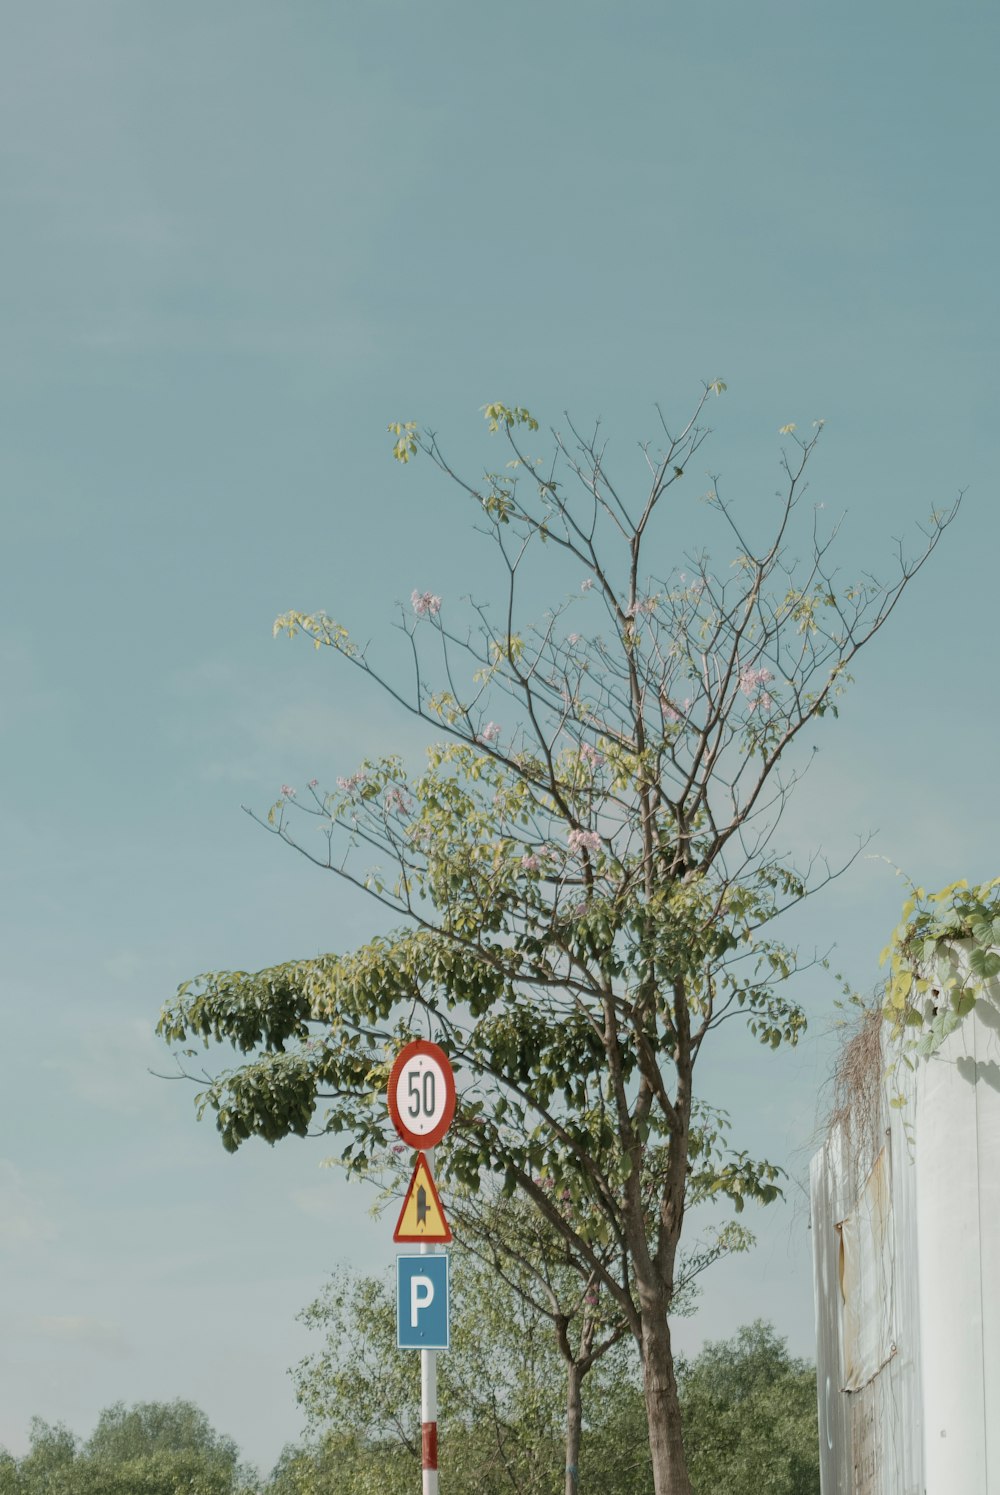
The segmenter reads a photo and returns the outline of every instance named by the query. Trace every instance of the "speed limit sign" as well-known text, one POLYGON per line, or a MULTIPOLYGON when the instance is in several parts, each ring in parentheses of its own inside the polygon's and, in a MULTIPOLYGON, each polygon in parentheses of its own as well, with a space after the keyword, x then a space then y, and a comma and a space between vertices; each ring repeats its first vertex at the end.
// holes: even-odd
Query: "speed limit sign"
POLYGON ((432 1149, 443 1138, 453 1118, 456 1100, 454 1076, 447 1056, 439 1046, 419 1038, 407 1044, 398 1055, 391 1070, 388 1086, 388 1101, 391 1118, 398 1134, 410 1147, 420 1150, 432 1149))

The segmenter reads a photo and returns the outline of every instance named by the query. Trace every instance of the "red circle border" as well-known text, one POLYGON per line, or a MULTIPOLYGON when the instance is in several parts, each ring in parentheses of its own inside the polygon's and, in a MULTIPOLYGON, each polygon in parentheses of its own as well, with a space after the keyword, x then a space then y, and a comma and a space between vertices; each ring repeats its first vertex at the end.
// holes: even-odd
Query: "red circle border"
POLYGON ((423 1039, 417 1039, 406 1044, 396 1057, 388 1080, 388 1107, 395 1130, 403 1141, 418 1151, 427 1151, 442 1140, 453 1120, 456 1104, 456 1090, 454 1076, 450 1062, 444 1050, 438 1045, 423 1039), (430 1132, 422 1134, 412 1132, 403 1120, 397 1104, 397 1090, 401 1071, 407 1060, 419 1054, 424 1054, 434 1059, 439 1065, 444 1076, 446 1092, 445 1108, 441 1119, 430 1132))

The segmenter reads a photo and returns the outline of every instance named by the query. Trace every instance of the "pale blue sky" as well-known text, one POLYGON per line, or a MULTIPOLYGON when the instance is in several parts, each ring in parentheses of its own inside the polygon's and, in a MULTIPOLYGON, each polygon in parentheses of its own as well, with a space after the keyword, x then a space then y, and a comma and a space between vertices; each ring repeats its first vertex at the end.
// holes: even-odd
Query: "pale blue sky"
MULTIPOLYGON (((158 1007, 180 980, 208 967, 250 966, 356 943, 375 927, 371 910, 255 829, 239 804, 269 805, 279 785, 349 771, 363 752, 412 742, 412 729, 308 647, 270 640, 272 618, 287 607, 323 608, 375 635, 414 585, 455 596, 483 558, 427 466, 401 472, 388 458, 387 420, 427 420, 475 461, 483 401, 527 402, 545 421, 602 415, 624 467, 654 428, 653 401, 683 414, 705 378, 728 380, 705 461, 754 516, 776 486, 779 425, 828 420, 813 477, 816 500, 848 513, 844 562, 886 568, 893 537, 967 486, 964 516, 869 658, 788 823, 793 843, 849 850, 853 833, 880 829, 875 848, 928 883, 993 874, 996 494, 997 9, 985 3, 722 3, 702 7, 606 0, 513 0, 505 6, 395 0, 0 1, 1 505, 0 743, 6 788, 2 861, 5 1055, 0 1142, 0 1442, 21 1450, 32 1412, 86 1431, 111 1399, 191 1395, 264 1466, 300 1428, 285 1369, 309 1347, 294 1318, 336 1260, 391 1264, 390 1223, 367 1220, 368 1197, 319 1169, 321 1141, 225 1153, 182 1087, 150 1079, 158 1007)), ((815 1030, 797 1055, 770 1058, 731 1040, 710 1078, 753 1144, 802 1167, 829 1058, 830 987, 815 982, 815 1030)), ((797 1192, 764 1219, 756 1255, 718 1271, 682 1339, 689 1348, 762 1313, 811 1354, 808 1236, 797 1192)), ((870 986, 901 895, 887 867, 864 861, 801 920, 804 938, 830 944, 857 985, 870 986)))

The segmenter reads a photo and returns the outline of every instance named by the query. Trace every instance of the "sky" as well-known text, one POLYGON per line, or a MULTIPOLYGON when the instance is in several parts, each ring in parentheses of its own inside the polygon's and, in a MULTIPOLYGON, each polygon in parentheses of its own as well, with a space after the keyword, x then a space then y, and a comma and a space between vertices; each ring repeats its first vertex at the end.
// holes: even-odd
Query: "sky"
MULTIPOLYGON (((0 1444, 22 1453, 33 1414, 86 1433, 110 1401, 190 1397, 265 1470, 302 1427, 286 1370, 314 1347, 296 1317, 338 1262, 368 1271, 392 1265, 391 1221, 371 1218, 372 1196, 325 1169, 322 1139, 224 1153, 210 1121, 195 1121, 192 1086, 154 1077, 170 1065, 153 1031, 162 1003, 193 974, 351 948, 379 927, 373 909, 259 830, 240 807, 268 808, 280 786, 350 772, 365 753, 414 748, 413 728, 326 656, 270 635, 286 608, 324 609, 388 649, 393 607, 416 587, 451 598, 489 581, 483 550, 428 465, 391 462, 388 421, 426 421, 470 464, 485 461, 480 406, 495 399, 530 406, 544 425, 601 418, 623 472, 638 474, 638 442, 656 434, 655 404, 683 417, 708 379, 725 379, 704 457, 751 522, 765 521, 787 422, 827 421, 812 471, 813 497, 844 518, 844 572, 890 569, 894 542, 965 490, 962 516, 864 660, 783 829, 794 846, 849 855, 859 835, 878 833, 851 870, 804 912, 795 931, 868 991, 904 894, 890 863, 928 886, 993 876, 997 504, 995 74, 1000 13, 983 2, 678 4, 657 0, 510 0, 504 7, 400 0, 173 0, 0 0, 0 508, 0 759, 3 765, 0 1176, 0 1444)), ((788 1201, 754 1217, 758 1249, 715 1270, 677 1339, 688 1353, 759 1315, 773 1320, 796 1354, 813 1354, 808 1215, 801 1190, 837 1041, 834 984, 815 975, 803 992, 813 1025, 797 1052, 771 1056, 738 1034, 721 1045, 704 1081, 746 1142, 789 1167, 788 1201)))

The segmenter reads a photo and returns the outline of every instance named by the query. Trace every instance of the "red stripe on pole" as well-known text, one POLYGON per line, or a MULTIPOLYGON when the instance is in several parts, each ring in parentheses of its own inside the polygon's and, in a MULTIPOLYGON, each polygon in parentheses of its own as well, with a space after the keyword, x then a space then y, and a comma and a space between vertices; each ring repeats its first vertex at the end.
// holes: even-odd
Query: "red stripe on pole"
POLYGON ((437 1422, 423 1422, 422 1427, 422 1470, 438 1470, 437 1426, 437 1422))

